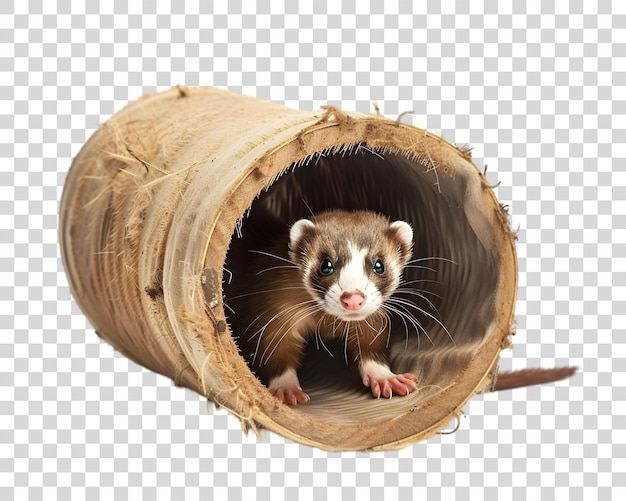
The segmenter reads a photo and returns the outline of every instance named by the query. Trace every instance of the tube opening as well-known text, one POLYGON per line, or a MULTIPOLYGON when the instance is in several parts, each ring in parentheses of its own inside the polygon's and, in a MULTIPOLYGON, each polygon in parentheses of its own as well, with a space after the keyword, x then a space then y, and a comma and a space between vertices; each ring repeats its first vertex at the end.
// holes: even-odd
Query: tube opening
MULTIPOLYGON (((298 373, 303 390, 311 397, 309 402, 294 408, 320 420, 343 424, 384 421, 420 406, 450 384, 468 364, 495 321, 499 263, 494 250, 489 247, 490 237, 482 216, 468 196, 470 182, 461 172, 453 176, 430 169, 401 151, 382 151, 358 144, 332 154, 319 153, 291 166, 265 190, 261 192, 243 216, 233 236, 226 260, 223 286, 225 310, 236 343, 244 336, 254 336, 246 325, 238 321, 238 312, 255 309, 261 295, 283 297, 289 292, 277 290, 273 275, 282 266, 289 266, 289 229, 295 221, 327 210, 340 209, 348 211, 367 210, 386 215, 391 221, 402 220, 412 225, 414 236, 413 255, 403 274, 403 284, 396 290, 390 318, 392 327, 387 348, 391 370, 397 373, 410 372, 417 376, 417 390, 408 396, 395 396, 390 399, 375 399, 361 381, 357 367, 347 359, 344 339, 328 340, 312 334, 302 357, 302 365, 298 373), (255 256, 273 254, 275 263, 263 269, 255 268, 255 256)), ((289 318, 285 313, 286 322, 302 321, 300 317, 289 318)), ((276 304, 277 315, 283 306, 276 304)), ((279 349, 274 355, 285 356, 279 349)))

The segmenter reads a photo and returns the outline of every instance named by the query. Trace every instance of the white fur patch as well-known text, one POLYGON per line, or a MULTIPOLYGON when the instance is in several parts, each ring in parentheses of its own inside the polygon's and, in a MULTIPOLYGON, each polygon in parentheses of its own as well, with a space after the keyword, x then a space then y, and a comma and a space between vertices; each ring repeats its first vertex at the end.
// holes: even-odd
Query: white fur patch
POLYGON ((405 245, 409 248, 411 248, 413 239, 413 231, 410 225, 404 221, 394 221, 390 226, 396 230, 399 236, 405 245))
POLYGON ((302 236, 304 232, 308 229, 314 228, 315 227, 314 223, 309 220, 305 219, 297 220, 291 228, 290 233, 290 246, 293 248, 297 242, 302 236))
POLYGON ((387 366, 378 362, 372 360, 368 360, 359 364, 359 370, 364 384, 367 384, 366 379, 368 382, 370 378, 379 379, 387 379, 397 376, 387 366))
POLYGON ((279 376, 272 378, 269 382, 268 387, 270 390, 275 389, 296 389, 301 390, 299 380, 295 369, 289 369, 279 376))
POLYGON ((344 320, 362 320, 379 309, 382 303, 382 298, 379 290, 365 273, 364 263, 367 255, 367 249, 361 249, 352 243, 348 243, 351 257, 348 263, 340 270, 339 274, 338 281, 327 290, 325 298, 324 307, 328 313, 344 320), (346 292, 353 292, 359 291, 365 295, 365 304, 359 311, 347 311, 342 307, 341 300, 342 294, 346 292))
POLYGON ((341 269, 338 281, 338 284, 344 292, 349 292, 357 290, 364 292, 369 278, 364 274, 364 260, 367 254, 367 249, 360 249, 350 242, 348 245, 351 256, 350 261, 341 269))

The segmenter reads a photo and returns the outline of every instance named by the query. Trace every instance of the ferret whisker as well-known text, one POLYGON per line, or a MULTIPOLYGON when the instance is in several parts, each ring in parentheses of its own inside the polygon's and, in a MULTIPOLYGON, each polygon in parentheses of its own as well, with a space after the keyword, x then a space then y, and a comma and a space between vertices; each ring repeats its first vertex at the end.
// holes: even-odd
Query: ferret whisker
MULTIPOLYGON (((244 331, 243 335, 244 334, 250 331, 250 330, 255 324, 265 313, 266 312, 261 312, 253 321, 249 323, 249 324, 244 331)), ((250 339, 254 338, 267 324, 266 322, 263 327, 254 332, 250 337, 250 339)))
POLYGON ((432 283, 440 285, 441 283, 440 281, 434 280, 423 279, 415 280, 407 280, 401 279, 399 283, 399 287, 410 285, 418 283, 432 283))
POLYGON ((385 306, 389 306, 394 312, 403 315, 415 328, 419 334, 419 331, 426 332, 422 325, 419 321, 409 310, 406 305, 400 302, 394 301, 389 301, 385 306))
MULTIPOLYGON (((424 291, 416 289, 398 289, 394 294, 400 294, 400 293, 413 295, 418 297, 422 299, 427 302, 429 306, 439 314, 437 307, 423 294, 431 292, 429 291, 424 291)), ((430 293, 438 298, 442 298, 440 296, 434 293, 430 293)))
MULTIPOLYGON (((290 314, 292 311, 297 310, 302 306, 300 305, 294 305, 284 310, 280 311, 271 317, 268 321, 263 324, 261 328, 256 331, 251 337, 251 338, 255 337, 258 333, 262 331, 271 323, 282 316, 290 314)), ((246 332, 267 312, 261 312, 249 325, 245 332, 246 332)), ((309 303, 315 303, 311 300, 304 303, 304 304, 309 303)))
MULTIPOLYGON (((281 311, 276 314, 268 321, 264 324, 251 335, 249 339, 252 339, 258 335, 258 337, 252 359, 253 365, 256 361, 261 342, 266 329, 271 323, 282 316, 286 315, 290 315, 293 310, 298 310, 295 305, 290 308, 281 311)), ((263 363, 263 358, 269 347, 269 344, 263 353, 259 362, 259 366, 263 363)), ((248 326, 247 330, 266 312, 263 312, 248 326)), ((293 315, 288 319, 287 320, 293 317, 293 315)), ((285 323, 283 321, 283 326, 285 323)))
POLYGON ((334 317, 331 325, 332 329, 332 336, 335 337, 336 337, 337 330, 337 326, 340 321, 341 320, 336 317, 334 317))
POLYGON ((322 296, 324 295, 326 291, 323 288, 323 287, 317 285, 311 288, 314 290, 312 291, 316 292, 322 296))
MULTIPOLYGON (((391 329, 387 329, 389 322, 389 316, 385 310, 381 310, 377 312, 377 316, 383 319, 383 323, 376 333, 372 340, 370 341, 370 345, 374 343, 383 332, 387 331, 387 336, 386 347, 389 347, 391 329)), ((373 330, 375 328, 368 323, 368 326, 373 330)))
POLYGON ((442 257, 420 257, 422 258, 418 258, 408 261, 407 264, 412 264, 417 262, 433 260, 436 260, 448 262, 455 265, 459 264, 457 263, 451 259, 442 257))
MULTIPOLYGON (((357 348, 357 354, 358 352, 357 360, 361 360, 362 358, 361 342, 360 341, 363 334, 362 331, 360 322, 356 322, 355 325, 355 332, 354 334, 356 338, 357 348)), ((347 336, 349 336, 350 335, 349 330, 347 336)))
POLYGON ((284 265, 280 266, 276 266, 267 268, 257 272, 256 275, 258 276, 266 272, 275 270, 280 269, 285 269, 292 268, 297 269, 299 268, 295 265, 284 265))
POLYGON ((349 364, 348 359, 348 335, 349 331, 347 322, 345 322, 344 335, 343 333, 345 340, 344 346, 345 360, 347 366, 349 364))
MULTIPOLYGON (((403 322, 405 335, 405 350, 408 349, 409 332, 409 328, 407 323, 402 313, 398 311, 396 307, 385 304, 384 306, 385 310, 391 313, 396 313, 402 322, 403 322)), ((418 346, 419 348, 419 331, 417 331, 417 336, 418 346)))
POLYGON ((408 264, 404 266, 404 268, 421 269, 432 272, 436 272, 435 273, 438 271, 437 269, 425 266, 417 265, 408 265, 408 264))
MULTIPOLYGON (((404 294, 417 297, 427 303, 430 307, 433 310, 439 314, 439 312, 436 306, 422 291, 416 290, 405 290, 396 292, 400 292, 395 297, 408 300, 410 298, 404 298, 402 295, 404 294)), ((434 294, 437 298, 441 298, 438 295, 434 294)), ((412 303, 414 300, 409 301, 412 303)))
POLYGON ((386 331, 387 333, 386 347, 389 348, 389 344, 391 339, 391 329, 390 325, 391 321, 390 317, 387 311, 383 308, 381 308, 380 312, 384 317, 385 323, 383 327, 381 327, 381 331, 386 331))
POLYGON ((318 322, 316 326, 315 332, 316 342, 317 349, 319 350, 320 345, 328 352, 331 357, 334 357, 334 355, 330 350, 325 344, 321 335, 320 331, 320 327, 324 319, 327 315, 323 314, 318 322))
POLYGON ((421 324, 410 311, 410 308, 413 308, 421 312, 423 311, 411 302, 397 298, 392 298, 387 299, 387 302, 395 307, 398 311, 400 310, 406 313, 408 319, 412 319, 424 330, 421 324))
MULTIPOLYGON (((290 307, 277 313, 271 317, 268 321, 263 324, 261 328, 256 331, 250 338, 254 338, 256 335, 265 330, 266 327, 277 319, 284 315, 290 314, 291 312, 300 308, 300 305, 294 305, 290 307)), ((249 325, 247 329, 243 332, 248 332, 251 327, 267 312, 261 312, 249 325)), ((313 301, 313 300, 303 303, 305 304, 313 301)))
POLYGON ((233 273, 226 267, 223 268, 224 273, 226 273, 230 276, 229 277, 226 283, 229 285, 230 285, 233 277, 233 273))
POLYGON ((389 301, 397 305, 403 304, 406 308, 407 305, 414 308, 420 312, 433 320, 444 330, 451 341, 456 347, 456 343, 448 330, 442 322, 435 316, 429 313, 424 309, 419 307, 413 303, 396 298, 389 298, 388 302, 389 301))
MULTIPOLYGON (((427 314, 425 310, 407 298, 397 297, 392 297, 388 298, 398 304, 402 304, 409 308, 413 308, 422 313, 427 314)), ((426 298, 421 296, 419 296, 427 302, 428 302, 432 309, 439 315, 439 312, 433 303, 426 298)), ((416 292, 415 294, 420 294, 416 292)))
POLYGON ((399 291, 414 290, 426 294, 434 295, 440 297, 433 291, 426 289, 414 287, 407 287, 416 283, 420 283, 423 281, 417 280, 413 281, 401 282, 396 290, 394 294, 399 291))
MULTIPOLYGON (((427 338, 431 343, 434 347, 434 342, 426 330, 420 322, 402 305, 395 305, 390 307, 386 306, 387 307, 402 318, 406 318, 409 322, 416 330, 418 342, 419 347, 419 332, 421 331, 427 338)), ((408 326, 406 334, 408 336, 408 326)), ((408 343, 408 337, 406 342, 408 343)))
POLYGON ((255 295, 264 294, 287 290, 306 290, 305 286, 299 285, 301 286, 288 286, 279 288, 269 289, 241 294, 227 298, 227 302, 255 295))
POLYGON ((440 319, 433 315, 420 308, 418 308, 419 311, 429 317, 437 323, 444 331, 454 346, 456 346, 456 343, 453 337, 449 331, 440 319))
POLYGON ((255 345, 255 347, 252 358, 252 364, 255 364, 260 346, 261 341, 262 337, 262 332, 261 332, 255 345))
POLYGON ((249 249, 249 252, 255 253, 263 255, 277 259, 288 263, 292 265, 294 264, 293 262, 288 259, 269 252, 259 250, 249 249))
POLYGON ((310 313, 316 309, 317 305, 313 305, 294 315, 293 315, 282 324, 281 325, 276 332, 279 333, 284 330, 284 332, 279 339, 274 342, 274 347, 268 355, 267 352, 271 346, 271 343, 269 344, 261 355, 260 362, 258 363, 263 364, 264 359, 266 364, 270 359, 278 347, 289 333, 289 329, 284 329, 284 327, 288 325, 291 327, 296 325, 309 316, 310 313), (297 320, 293 320, 297 317, 297 320))
POLYGON ((409 299, 393 296, 387 299, 388 302, 392 302, 396 304, 401 304, 407 307, 417 309, 418 311, 422 311, 421 310, 414 302, 409 300, 409 299))
POLYGON ((369 319, 370 318, 366 318, 362 321, 372 330, 374 330, 374 326, 368 321, 369 319))
POLYGON ((291 315, 283 320, 281 324, 278 325, 277 329, 277 333, 280 333, 286 327, 288 327, 297 323, 292 324, 293 319, 297 314, 300 321, 318 310, 318 305, 312 300, 302 303, 296 307, 291 307, 276 315, 270 322, 276 320, 282 316, 291 315), (311 303, 310 305, 302 309, 302 305, 311 303), (296 313, 292 315, 291 314, 294 310, 296 313))
POLYGON ((405 349, 407 349, 410 335, 410 329, 406 322, 405 318, 409 321, 409 325, 415 330, 416 334, 417 346, 419 350, 421 342, 421 336, 420 332, 421 330, 432 343, 432 341, 419 322, 410 315, 403 311, 398 308, 394 308, 393 310, 403 321, 405 325, 405 349))
POLYGON ((424 257, 422 258, 414 259, 407 262, 404 268, 421 269, 436 273, 438 270, 435 268, 429 266, 419 265, 415 264, 415 263, 431 261, 442 261, 457 265, 457 263, 451 259, 440 257, 424 257))

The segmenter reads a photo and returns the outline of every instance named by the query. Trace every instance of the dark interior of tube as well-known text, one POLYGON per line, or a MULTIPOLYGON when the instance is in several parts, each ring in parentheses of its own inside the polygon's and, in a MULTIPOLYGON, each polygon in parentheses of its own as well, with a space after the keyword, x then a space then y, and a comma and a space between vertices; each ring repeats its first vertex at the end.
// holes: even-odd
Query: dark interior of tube
MULTIPOLYGON (((450 384, 465 367, 495 321, 495 300, 498 284, 498 257, 488 243, 494 240, 482 210, 468 203, 467 193, 471 184, 462 172, 448 173, 431 169, 401 152, 381 152, 360 145, 332 154, 319 154, 290 167, 255 199, 233 236, 226 263, 223 286, 227 317, 238 314, 229 308, 229 285, 238 280, 265 280, 263 276, 252 276, 247 272, 245 256, 252 245, 248 235, 265 231, 268 241, 298 220, 328 209, 360 210, 367 209, 381 213, 393 220, 406 220, 414 229, 413 260, 405 270, 404 284, 394 295, 403 300, 405 315, 391 314, 392 333, 389 345, 391 367, 394 372, 413 372, 418 377, 418 390, 408 396, 376 400, 361 383, 355 366, 347 365, 342 341, 321 347, 312 340, 307 347, 304 363, 299 373, 303 389, 312 397, 309 403, 298 406, 297 410, 323 420, 341 423, 351 423, 384 421, 419 405, 450 384)), ((283 249, 287 257, 287 241, 283 249)))

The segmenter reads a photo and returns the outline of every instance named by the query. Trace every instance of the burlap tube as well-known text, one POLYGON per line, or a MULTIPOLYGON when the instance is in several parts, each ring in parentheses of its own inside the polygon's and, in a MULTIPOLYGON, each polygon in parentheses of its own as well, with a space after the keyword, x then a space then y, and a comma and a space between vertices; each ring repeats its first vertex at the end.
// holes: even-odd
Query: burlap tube
POLYGON ((74 297, 101 337, 134 361, 196 391, 239 416, 245 429, 264 427, 297 441, 330 450, 373 450, 397 448, 432 435, 453 421, 469 398, 492 384, 501 350, 509 345, 517 286, 516 254, 507 216, 466 149, 460 149, 429 132, 379 116, 344 112, 331 107, 314 112, 297 110, 214 88, 177 88, 144 97, 120 111, 98 129, 77 155, 68 174, 60 208, 60 240, 64 263, 74 297), (269 219, 288 225, 300 217, 329 208, 370 209, 410 222, 416 232, 415 257, 423 256, 428 265, 409 269, 406 279, 430 283, 431 318, 423 317, 426 335, 411 331, 411 326, 396 322, 390 349, 393 370, 412 370, 418 377, 418 390, 409 396, 376 401, 354 379, 354 369, 312 348, 301 379, 312 397, 310 404, 290 408, 277 402, 253 374, 239 354, 229 326, 227 282, 256 279, 246 275, 245 261, 238 259, 239 230, 269 219))

